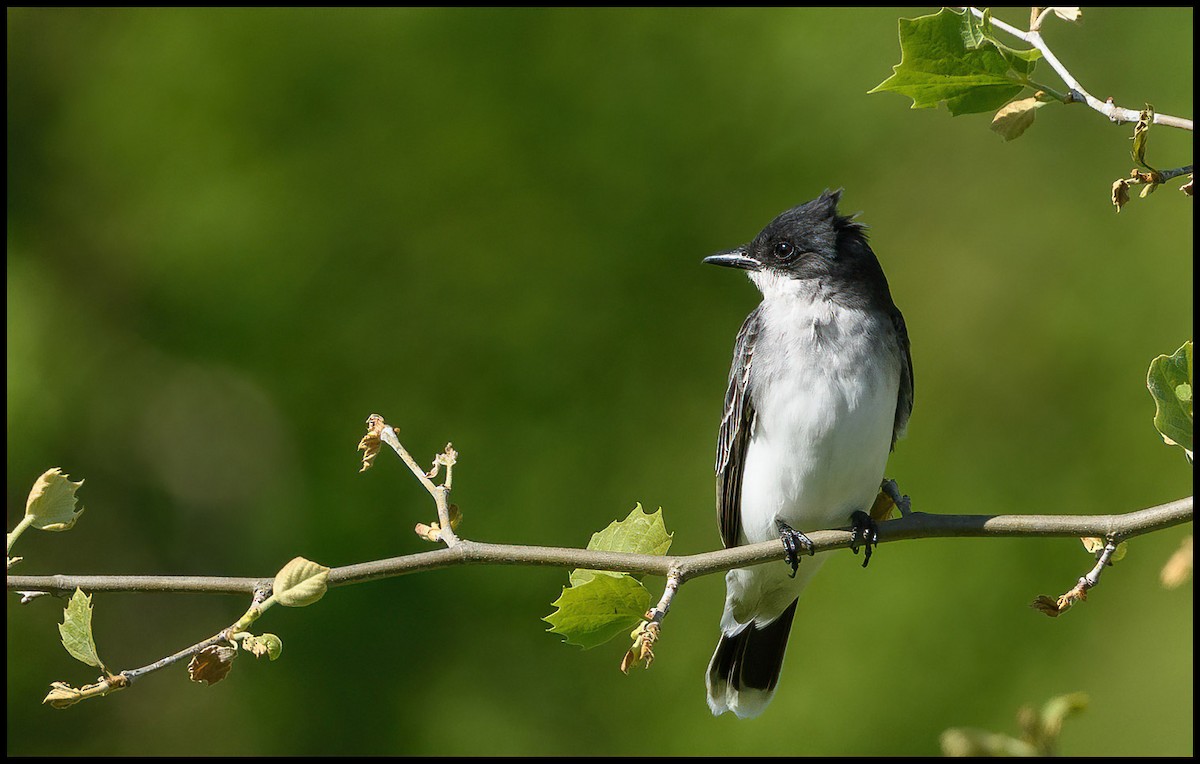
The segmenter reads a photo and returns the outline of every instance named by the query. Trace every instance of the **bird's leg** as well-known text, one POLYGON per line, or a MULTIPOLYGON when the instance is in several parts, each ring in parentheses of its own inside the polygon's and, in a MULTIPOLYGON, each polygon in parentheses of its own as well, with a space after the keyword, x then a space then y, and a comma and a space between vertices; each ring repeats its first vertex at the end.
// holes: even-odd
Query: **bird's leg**
POLYGON ((776 524, 786 551, 785 559, 791 569, 790 577, 794 578, 798 568, 800 555, 805 552, 811 556, 815 555, 815 547, 812 541, 802 533, 792 528, 781 520, 777 520, 776 524))
POLYGON ((851 514, 852 526, 852 540, 850 546, 853 553, 857 554, 860 544, 864 549, 864 559, 862 567, 866 568, 872 555, 873 548, 878 542, 878 527, 874 519, 868 513, 857 510, 851 514))

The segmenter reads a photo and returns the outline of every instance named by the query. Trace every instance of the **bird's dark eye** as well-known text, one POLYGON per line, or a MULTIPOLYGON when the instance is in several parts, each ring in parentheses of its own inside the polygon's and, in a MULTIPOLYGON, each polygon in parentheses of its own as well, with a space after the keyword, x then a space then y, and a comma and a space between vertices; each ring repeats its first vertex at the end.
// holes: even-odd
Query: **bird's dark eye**
POLYGON ((796 255, 796 250, 794 246, 791 242, 784 240, 777 243, 774 248, 775 254, 780 260, 786 261, 791 259, 796 255))

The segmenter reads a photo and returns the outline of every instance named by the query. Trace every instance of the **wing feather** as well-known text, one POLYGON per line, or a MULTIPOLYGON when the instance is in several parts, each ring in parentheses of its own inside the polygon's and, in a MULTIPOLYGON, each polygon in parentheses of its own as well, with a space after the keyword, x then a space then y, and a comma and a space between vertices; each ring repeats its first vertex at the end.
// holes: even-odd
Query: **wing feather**
POLYGON ((892 320, 901 353, 901 370, 897 404, 892 440, 893 449, 897 439, 904 434, 913 407, 914 397, 914 379, 909 337, 903 316, 898 309, 893 308, 892 320))
POLYGON ((740 529, 740 513, 742 478, 748 446, 753 432, 755 412, 749 391, 749 382, 755 344, 760 330, 761 305, 747 317, 737 336, 725 399, 724 412, 719 433, 716 460, 718 523, 724 545, 728 547, 737 545, 740 529))

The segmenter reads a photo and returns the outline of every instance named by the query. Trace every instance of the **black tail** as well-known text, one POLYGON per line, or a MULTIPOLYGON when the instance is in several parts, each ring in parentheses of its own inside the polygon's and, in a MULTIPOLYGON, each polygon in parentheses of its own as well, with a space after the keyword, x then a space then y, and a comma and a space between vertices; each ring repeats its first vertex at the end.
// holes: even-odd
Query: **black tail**
POLYGON ((741 718, 757 716, 763 711, 773 695, 779 679, 787 643, 798 600, 794 600, 772 624, 760 629, 750 624, 734 635, 722 635, 710 663, 707 676, 708 702, 715 716, 729 710, 741 718))

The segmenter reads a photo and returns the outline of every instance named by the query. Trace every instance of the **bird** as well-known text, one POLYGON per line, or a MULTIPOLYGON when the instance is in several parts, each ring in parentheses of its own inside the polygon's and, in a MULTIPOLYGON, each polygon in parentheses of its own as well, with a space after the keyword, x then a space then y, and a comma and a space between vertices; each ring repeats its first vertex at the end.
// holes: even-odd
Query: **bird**
POLYGON ((912 408, 914 384, 908 332, 877 257, 869 245, 864 225, 837 210, 843 191, 825 190, 818 198, 782 212, 745 245, 704 258, 704 263, 744 270, 762 295, 762 302, 748 315, 737 334, 718 438, 716 461, 718 525, 725 548, 782 538, 789 565, 770 563, 728 571, 720 637, 706 673, 707 702, 715 717, 730 711, 740 718, 755 718, 765 710, 776 690, 799 597, 826 557, 813 557, 797 567, 801 551, 813 552, 805 531, 853 524, 856 544, 865 543, 868 560, 876 529, 868 513, 880 489, 888 456, 906 429, 912 408))

